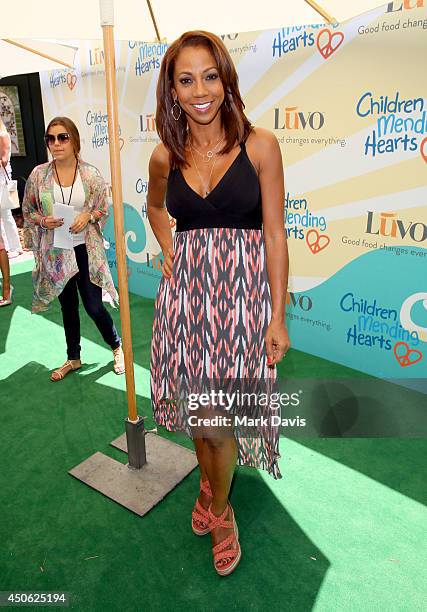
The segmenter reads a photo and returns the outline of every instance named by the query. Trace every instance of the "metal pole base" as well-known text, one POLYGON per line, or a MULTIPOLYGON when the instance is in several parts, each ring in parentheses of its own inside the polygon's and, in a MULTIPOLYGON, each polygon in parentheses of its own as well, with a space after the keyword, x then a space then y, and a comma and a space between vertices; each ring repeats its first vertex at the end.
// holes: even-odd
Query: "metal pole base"
MULTIPOLYGON (((99 452, 96 453, 69 471, 69 474, 140 516, 145 514, 158 503, 184 479, 198 464, 196 455, 194 451, 187 449, 156 434, 147 432, 144 437, 147 463, 140 469, 133 469, 99 452)), ((122 436, 126 442, 126 434, 122 436)))
POLYGON ((129 467, 133 469, 140 469, 147 463, 146 456, 144 420, 142 417, 138 416, 137 422, 132 422, 127 418, 125 421, 125 427, 127 443, 128 453, 129 467))

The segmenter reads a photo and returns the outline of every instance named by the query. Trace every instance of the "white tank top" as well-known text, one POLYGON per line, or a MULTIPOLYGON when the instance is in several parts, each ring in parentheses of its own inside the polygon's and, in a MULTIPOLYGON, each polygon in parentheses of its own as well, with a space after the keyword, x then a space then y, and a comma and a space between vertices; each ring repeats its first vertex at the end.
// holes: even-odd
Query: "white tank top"
MULTIPOLYGON (((75 217, 82 212, 85 200, 85 194, 80 172, 77 173, 77 174, 72 193, 71 201, 69 202, 71 187, 62 187, 62 191, 64 196, 64 202, 63 200, 60 186, 54 180, 54 196, 55 202, 67 204, 74 206, 75 212, 75 217)), ((73 246, 86 243, 84 237, 86 231, 86 227, 83 231, 77 234, 73 234, 73 246)))

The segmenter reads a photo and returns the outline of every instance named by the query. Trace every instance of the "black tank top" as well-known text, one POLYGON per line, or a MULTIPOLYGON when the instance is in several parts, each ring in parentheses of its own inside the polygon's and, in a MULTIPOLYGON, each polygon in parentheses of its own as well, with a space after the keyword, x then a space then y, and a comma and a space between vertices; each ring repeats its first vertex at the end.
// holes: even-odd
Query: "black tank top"
POLYGON ((222 227, 248 229, 262 229, 262 213, 260 184, 257 173, 247 154, 245 144, 240 143, 241 150, 223 177, 205 199, 189 186, 179 168, 171 170, 168 177, 166 196, 166 206, 169 213, 177 222, 176 227, 177 232, 194 229, 222 227))

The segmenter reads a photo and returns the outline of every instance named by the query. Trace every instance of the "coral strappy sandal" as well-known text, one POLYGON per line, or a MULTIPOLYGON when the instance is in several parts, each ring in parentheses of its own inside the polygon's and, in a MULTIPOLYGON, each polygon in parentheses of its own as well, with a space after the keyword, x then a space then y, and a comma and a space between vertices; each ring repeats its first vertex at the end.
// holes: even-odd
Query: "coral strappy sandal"
POLYGON ((241 558, 241 549, 238 538, 238 529, 233 510, 229 501, 225 510, 220 516, 216 516, 212 513, 210 505, 208 510, 210 522, 210 531, 217 527, 221 527, 227 529, 233 529, 233 532, 213 548, 214 565, 215 569, 219 575, 224 576, 229 575, 237 566, 241 558), (231 512, 231 520, 225 521, 229 508, 231 512), (224 559, 230 559, 228 563, 218 565, 224 559))
MULTIPOLYGON (((209 519, 209 515, 207 510, 200 504, 199 499, 197 499, 194 507, 192 513, 192 529, 195 534, 199 536, 203 536, 210 532, 209 519)), ((204 481, 200 480, 200 490, 204 492, 207 495, 212 498, 212 492, 210 486, 209 480, 204 481)))

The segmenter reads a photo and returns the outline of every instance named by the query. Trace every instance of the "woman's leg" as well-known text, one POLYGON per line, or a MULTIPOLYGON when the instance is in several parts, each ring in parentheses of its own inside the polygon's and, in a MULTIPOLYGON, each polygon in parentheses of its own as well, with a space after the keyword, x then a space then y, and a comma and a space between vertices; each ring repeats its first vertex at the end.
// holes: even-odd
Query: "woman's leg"
POLYGON ((10 270, 9 261, 6 250, 0 246, 0 267, 2 275, 3 280, 2 285, 2 296, 5 300, 9 299, 10 295, 10 270))
POLYGON ((12 213, 11 209, 6 209, 1 211, 2 221, 5 235, 7 243, 7 250, 11 252, 22 252, 22 247, 20 242, 19 235, 15 220, 12 213))
POLYGON ((68 282, 61 293, 58 297, 61 305, 62 315, 67 347, 67 358, 70 360, 80 360, 80 353, 81 349, 80 342, 80 331, 79 302, 77 288, 77 281, 76 277, 72 277, 68 282))
POLYGON ((102 289, 90 281, 86 246, 83 244, 75 247, 76 258, 79 270, 79 274, 77 280, 79 290, 85 310, 95 323, 104 340, 113 350, 119 347, 121 343, 119 335, 110 314, 105 307, 102 301, 102 289))
POLYGON ((220 514, 226 509, 231 484, 237 459, 237 448, 232 421, 228 412, 221 408, 210 406, 199 405, 192 408, 192 436, 196 446, 196 451, 202 475, 207 474, 213 494, 212 509, 214 513, 220 514))
MULTIPOLYGON (((193 440, 199 465, 200 473, 200 477, 202 481, 209 480, 208 473, 208 464, 210 460, 210 455, 207 446, 206 441, 202 438, 196 438, 196 436, 193 440)), ((198 498, 200 503, 205 510, 207 510, 212 500, 212 498, 207 494, 203 491, 201 489, 198 498)))
POLYGON ((208 480, 208 468, 206 467, 210 459, 210 455, 207 447, 206 440, 202 438, 194 438, 193 442, 195 447, 196 453, 198 460, 200 471, 200 476, 203 481, 208 480))
MULTIPOLYGON (((230 489, 238 455, 236 439, 232 436, 221 438, 206 438, 208 453, 208 474, 213 496, 211 507, 212 513, 216 516, 220 516, 224 511, 227 506, 230 489)), ((217 545, 233 532, 233 529, 228 529, 221 527, 217 527, 211 531, 213 546, 217 545)), ((229 559, 225 558, 217 565, 224 565, 228 563, 229 559)), ((231 514, 229 510, 226 516, 227 521, 231 519, 231 514)), ((227 548, 233 548, 232 544, 227 548)))
POLYGON ((58 296, 61 306, 63 322, 67 348, 67 362, 62 366, 54 370, 50 377, 53 382, 62 380, 67 374, 81 367, 80 354, 80 332, 79 303, 77 289, 76 275, 68 281, 68 282, 59 296, 58 296))
POLYGON ((200 469, 202 480, 208 479, 213 493, 212 510, 215 514, 221 514, 226 508, 235 466, 237 461, 237 446, 231 425, 218 426, 211 424, 205 424, 212 418, 220 417, 226 419, 230 416, 222 411, 199 406, 193 415, 200 424, 192 427, 192 434, 200 469))
POLYGON ((212 504, 212 512, 218 516, 226 509, 232 480, 237 460, 237 445, 234 437, 225 437, 223 438, 206 438, 207 461, 206 463, 208 475, 213 495, 212 504))

